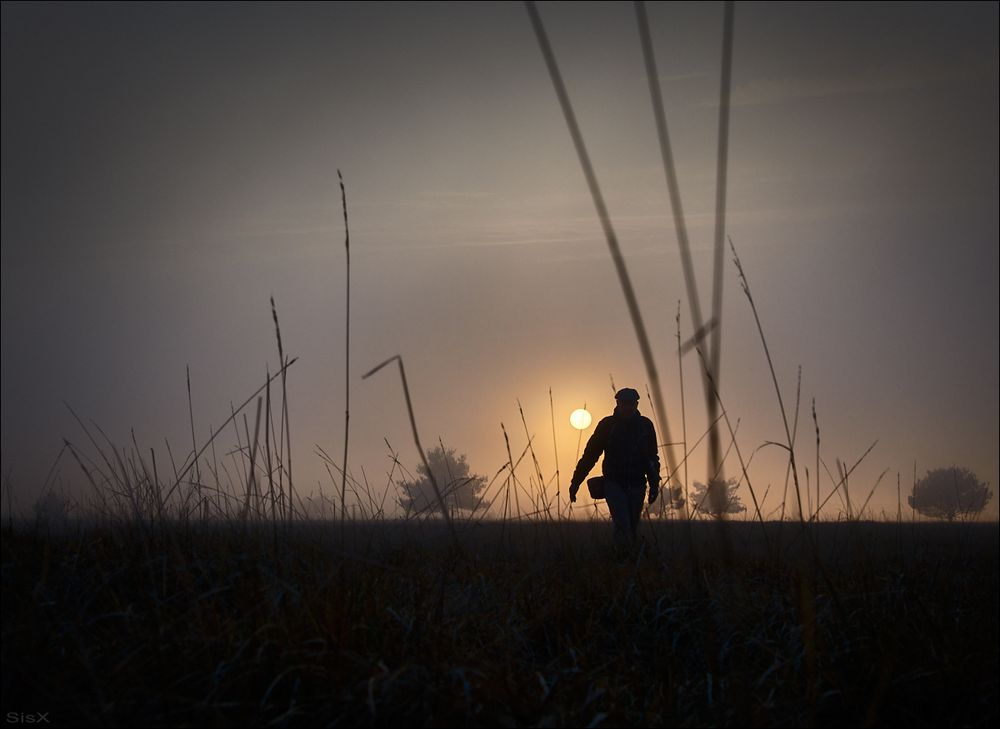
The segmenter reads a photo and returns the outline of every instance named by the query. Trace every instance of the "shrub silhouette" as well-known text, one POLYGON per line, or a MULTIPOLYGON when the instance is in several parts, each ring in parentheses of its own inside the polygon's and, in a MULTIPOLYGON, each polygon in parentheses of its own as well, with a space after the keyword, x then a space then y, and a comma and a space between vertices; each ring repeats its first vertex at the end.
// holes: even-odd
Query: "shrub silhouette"
POLYGON ((735 514, 748 511, 736 491, 739 485, 735 479, 730 479, 725 481, 719 480, 714 481, 711 486, 696 481, 691 492, 691 501, 698 512, 718 517, 722 514, 735 514), (712 488, 719 489, 724 489, 720 495, 721 508, 716 507, 712 497, 712 488))
POLYGON ((914 485, 913 494, 908 497, 908 504, 925 516, 953 521, 957 517, 968 518, 981 512, 992 498, 993 494, 986 483, 980 482, 977 476, 969 470, 961 467, 933 469, 914 485))
MULTIPOLYGON (((480 500, 480 493, 486 484, 486 477, 470 473, 470 467, 467 462, 465 454, 456 457, 456 450, 439 446, 427 452, 427 459, 447 508, 471 511, 476 508, 480 500)), ((402 491, 399 502, 408 515, 414 512, 431 511, 438 508, 437 499, 426 466, 422 463, 416 467, 418 478, 411 481, 404 480, 398 484, 402 491)))

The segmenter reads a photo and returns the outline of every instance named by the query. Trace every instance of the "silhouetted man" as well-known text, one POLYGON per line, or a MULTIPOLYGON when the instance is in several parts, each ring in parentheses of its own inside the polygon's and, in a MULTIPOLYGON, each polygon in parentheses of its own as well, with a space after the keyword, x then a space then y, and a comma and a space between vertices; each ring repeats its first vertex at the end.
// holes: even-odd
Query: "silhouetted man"
POLYGON ((659 473, 660 465, 655 431, 652 421, 638 413, 639 393, 633 388, 623 388, 616 393, 616 406, 612 415, 604 418, 597 425, 574 472, 569 489, 570 500, 574 503, 580 486, 603 452, 603 474, 605 478, 605 495, 612 517, 616 542, 622 546, 633 545, 645 495, 647 479, 649 484, 649 504, 655 503, 659 490, 659 473))

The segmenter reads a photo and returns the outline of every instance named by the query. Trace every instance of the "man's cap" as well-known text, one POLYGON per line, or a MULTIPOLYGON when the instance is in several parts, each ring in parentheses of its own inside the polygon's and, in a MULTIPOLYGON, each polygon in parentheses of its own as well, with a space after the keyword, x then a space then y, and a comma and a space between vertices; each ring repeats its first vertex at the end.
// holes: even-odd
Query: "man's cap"
POLYGON ((616 393, 615 398, 616 400, 631 401, 637 403, 640 401, 640 395, 634 388, 623 388, 616 393))

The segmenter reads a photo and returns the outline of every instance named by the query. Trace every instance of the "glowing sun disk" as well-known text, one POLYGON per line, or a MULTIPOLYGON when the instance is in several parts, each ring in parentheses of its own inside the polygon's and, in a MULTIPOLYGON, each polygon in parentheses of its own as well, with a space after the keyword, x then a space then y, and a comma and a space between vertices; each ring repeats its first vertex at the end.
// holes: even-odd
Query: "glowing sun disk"
POLYGON ((584 430, 588 428, 592 421, 592 415, 586 410, 581 408, 574 411, 570 416, 570 422, 573 427, 579 430, 584 430))

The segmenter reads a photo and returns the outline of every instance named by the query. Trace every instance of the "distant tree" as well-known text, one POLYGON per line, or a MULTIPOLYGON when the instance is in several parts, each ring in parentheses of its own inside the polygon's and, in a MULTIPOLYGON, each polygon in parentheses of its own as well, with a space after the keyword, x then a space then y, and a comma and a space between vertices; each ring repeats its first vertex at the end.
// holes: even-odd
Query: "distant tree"
POLYGON ((670 508, 674 510, 679 510, 684 506, 685 502, 682 485, 678 483, 673 485, 667 485, 665 491, 668 498, 670 508))
POLYGON ((684 506, 685 502, 683 487, 680 483, 671 485, 667 483, 661 482, 658 500, 648 511, 650 518, 667 518, 671 510, 678 511, 684 506))
MULTIPOLYGON (((487 477, 471 473, 464 454, 457 457, 455 449, 447 449, 440 446, 427 452, 427 459, 446 506, 450 510, 474 510, 480 502, 480 493, 486 484, 487 477)), ((404 480, 398 484, 402 492, 399 502, 407 514, 422 511, 432 513, 439 508, 433 486, 426 467, 421 462, 416 469, 418 476, 415 480, 404 480)))
POLYGON ((908 498, 909 505, 925 516, 953 521, 956 517, 967 518, 974 516, 983 510, 992 498, 993 494, 986 483, 979 481, 978 477, 968 469, 957 467, 933 469, 914 485, 913 492, 908 498))
POLYGON ((693 507, 697 512, 717 516, 724 514, 735 514, 747 511, 736 491, 739 485, 735 478, 726 481, 717 480, 712 483, 711 487, 699 482, 695 482, 690 495, 693 507), (722 508, 716 506, 712 496, 716 496, 722 508), (713 494, 713 489, 719 489, 721 493, 713 494))

